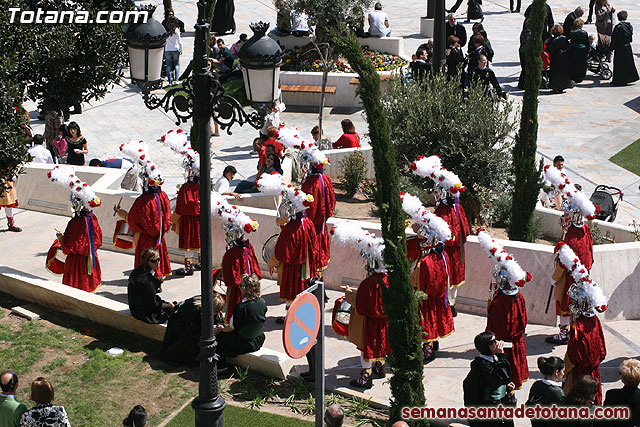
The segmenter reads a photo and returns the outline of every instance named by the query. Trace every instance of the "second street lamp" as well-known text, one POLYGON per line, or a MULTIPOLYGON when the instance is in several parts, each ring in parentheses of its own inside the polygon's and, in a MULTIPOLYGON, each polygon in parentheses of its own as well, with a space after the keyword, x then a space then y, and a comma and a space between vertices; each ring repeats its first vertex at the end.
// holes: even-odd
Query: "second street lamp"
MULTIPOLYGON (((259 130, 263 125, 266 106, 272 103, 279 95, 279 68, 283 52, 267 40, 265 34, 269 24, 261 23, 250 25, 256 34, 249 40, 244 61, 245 68, 244 75, 248 98, 258 111, 247 113, 236 99, 226 94, 224 88, 216 75, 207 68, 208 61, 207 51, 209 26, 205 18, 206 1, 200 0, 198 4, 198 19, 195 28, 196 45, 201 50, 194 54, 202 66, 198 69, 194 66, 195 75, 183 81, 183 85, 171 88, 160 98, 150 90, 161 87, 162 82, 157 75, 162 63, 162 55, 157 54, 166 41, 166 33, 162 34, 155 20, 149 19, 147 23, 131 24, 125 28, 125 36, 129 45, 132 80, 141 88, 145 105, 150 109, 161 107, 167 112, 171 110, 176 117, 176 124, 184 123, 191 118, 196 119, 200 144, 200 228, 202 261, 201 278, 202 312, 199 394, 192 403, 195 413, 195 425, 205 427, 222 426, 225 402, 219 394, 217 372, 216 340, 213 329, 213 295, 210 166, 211 160, 209 123, 212 118, 230 135, 232 126, 237 123, 241 126, 246 123, 259 130)), ((151 16, 156 7, 144 6, 151 16)))

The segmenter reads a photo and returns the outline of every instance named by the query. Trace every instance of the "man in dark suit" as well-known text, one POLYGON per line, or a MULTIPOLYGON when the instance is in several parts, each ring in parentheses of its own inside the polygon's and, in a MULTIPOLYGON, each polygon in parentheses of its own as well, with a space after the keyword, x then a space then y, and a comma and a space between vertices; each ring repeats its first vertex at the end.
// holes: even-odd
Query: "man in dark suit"
POLYGON ((416 61, 411 63, 410 67, 412 72, 413 78, 416 80, 420 80, 424 79, 424 77, 429 75, 431 71, 432 64, 428 58, 428 53, 425 47, 419 47, 416 52, 416 61))
POLYGON ((460 39, 460 47, 464 47, 467 41, 467 37, 466 30, 462 24, 457 23, 457 19, 455 13, 450 13, 447 18, 449 22, 445 25, 446 31, 446 38, 448 39, 449 36, 454 35, 460 39))
POLYGON ((574 23, 576 19, 580 18, 584 15, 584 11, 580 5, 575 10, 567 15, 564 21, 563 26, 563 34, 568 37, 570 33, 574 28, 574 23))
POLYGON ((620 389, 612 389, 607 392, 605 397, 604 406, 623 406, 628 407, 630 411, 629 418, 625 420, 609 420, 608 426, 615 427, 631 427, 640 425, 640 391, 637 386, 640 382, 640 361, 633 359, 627 359, 622 362, 619 371, 624 387, 620 389))

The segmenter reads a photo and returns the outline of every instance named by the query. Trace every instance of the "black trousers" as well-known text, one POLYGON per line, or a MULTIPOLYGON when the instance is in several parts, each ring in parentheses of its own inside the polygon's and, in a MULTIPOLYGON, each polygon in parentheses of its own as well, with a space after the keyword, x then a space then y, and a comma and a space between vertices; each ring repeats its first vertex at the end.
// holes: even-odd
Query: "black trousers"
MULTIPOLYGON (((519 12, 521 8, 521 0, 517 0, 517 5, 515 9, 516 12, 519 12)), ((510 0, 510 11, 514 11, 514 0, 510 0)), ((596 0, 592 0, 594 1, 596 0)))

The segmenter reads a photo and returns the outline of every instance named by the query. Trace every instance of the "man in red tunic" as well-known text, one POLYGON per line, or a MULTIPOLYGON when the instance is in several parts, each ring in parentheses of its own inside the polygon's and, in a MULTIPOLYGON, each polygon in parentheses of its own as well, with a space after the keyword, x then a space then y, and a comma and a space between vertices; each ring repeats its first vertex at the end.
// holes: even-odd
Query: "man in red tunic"
POLYGON ((356 290, 348 286, 344 287, 347 301, 352 305, 349 326, 349 339, 361 352, 361 371, 359 377, 351 380, 350 385, 354 387, 367 389, 372 387, 372 378, 382 378, 386 376, 384 365, 387 357, 391 352, 388 336, 388 323, 382 299, 382 288, 389 288, 389 277, 383 262, 382 254, 384 247, 383 240, 364 230, 353 221, 341 222, 332 229, 333 240, 338 243, 359 249, 362 255, 367 261, 366 266, 368 277, 361 282, 356 290))
POLYGON ((426 209, 418 198, 407 193, 401 193, 402 208, 414 221, 413 228, 421 239, 419 261, 416 265, 412 277, 414 288, 426 294, 426 298, 419 302, 420 324, 422 329, 423 355, 425 364, 432 361, 439 346, 439 340, 450 335, 455 331, 452 313, 447 296, 450 277, 450 262, 444 248, 444 243, 452 238, 450 228, 444 220, 426 209))
MULTIPOLYGON (((564 234, 562 241, 570 247, 580 259, 587 271, 591 270, 593 263, 593 241, 590 229, 584 221, 584 216, 592 220, 598 208, 589 201, 584 194, 575 188, 564 174, 556 168, 548 165, 545 169, 545 177, 553 187, 565 195, 566 199, 562 206, 565 213, 563 218, 564 234)), ((546 342, 554 344, 567 344, 571 313, 569 309, 569 299, 568 292, 574 282, 573 278, 567 271, 560 262, 556 261, 556 268, 550 280, 551 284, 555 286, 554 295, 556 302, 556 313, 559 317, 559 334, 546 338, 546 342)))
POLYGON ((222 217, 222 227, 226 234, 227 248, 222 260, 222 271, 223 279, 227 288, 226 295, 226 310, 225 323, 229 323, 233 314, 235 306, 242 301, 242 295, 240 289, 243 274, 255 274, 262 280, 262 273, 252 245, 245 235, 257 231, 258 223, 252 220, 235 206, 231 205, 218 192, 212 192, 212 212, 222 217))
POLYGON ((163 277, 171 275, 171 267, 165 240, 165 235, 170 228, 171 207, 169 199, 166 193, 162 191, 161 186, 164 181, 158 167, 149 158, 147 145, 142 141, 130 141, 126 144, 122 144, 120 150, 137 161, 142 166, 141 173, 145 187, 143 193, 134 202, 129 212, 125 211, 114 206, 114 212, 127 221, 129 227, 134 233, 135 256, 134 269, 140 265, 142 252, 148 248, 153 248, 159 251, 160 261, 155 272, 156 277, 163 277))
POLYGON ((71 200, 75 215, 68 223, 64 233, 57 231, 57 239, 66 257, 62 283, 69 286, 89 292, 94 292, 101 284, 101 271, 97 253, 98 248, 102 246, 102 231, 99 225, 98 220, 91 210, 101 204, 100 200, 89 186, 78 178, 71 166, 64 165, 55 167, 48 175, 51 180, 62 185, 72 191, 71 200))
POLYGON ((428 177, 434 181, 436 188, 437 205, 434 213, 446 221, 451 231, 452 239, 445 243, 445 250, 450 263, 450 282, 449 299, 453 316, 456 317, 455 303, 457 295, 457 288, 465 283, 465 256, 464 245, 470 232, 469 226, 465 211, 459 202, 460 195, 465 189, 457 175, 442 167, 438 155, 428 157, 420 156, 411 166, 414 173, 420 176, 428 177))
POLYGON ((336 202, 334 189, 331 179, 327 176, 323 174, 323 163, 311 165, 310 174, 302 185, 301 190, 304 192, 313 196, 314 201, 306 211, 306 215, 314 223, 317 239, 316 244, 319 253, 318 262, 318 268, 320 272, 325 270, 330 260, 330 243, 329 234, 326 226, 326 222, 333 214, 336 202))
MULTIPOLYGON (((583 375, 589 375, 601 382, 600 365, 606 356, 606 346, 602 326, 595 312, 604 312, 607 308, 607 299, 598 285, 591 278, 587 270, 578 255, 566 244, 560 242, 556 247, 558 254, 559 262, 566 266, 568 273, 572 276, 574 281, 568 292, 570 300, 569 309, 572 315, 572 319, 565 361, 566 380, 564 386, 565 393, 569 392, 578 378, 583 375)), ((594 402, 602 406, 602 389, 600 383, 594 402)))
POLYGON ((178 276, 192 276, 195 268, 199 268, 194 255, 201 249, 200 238, 200 221, 199 168, 200 162, 199 153, 192 149, 185 132, 181 129, 171 130, 160 138, 162 142, 177 153, 183 156, 182 166, 185 170, 187 178, 185 183, 181 186, 177 193, 175 211, 171 218, 172 228, 179 236, 179 248, 185 252, 184 268, 175 271, 178 276))
MULTIPOLYGON (((318 268, 318 248, 315 227, 312 221, 305 216, 305 211, 314 201, 313 196, 307 194, 298 188, 284 183, 281 175, 263 175, 257 183, 259 190, 264 193, 283 197, 278 212, 279 216, 277 220, 282 229, 276 244, 274 256, 267 262, 270 270, 277 269, 277 280, 280 287, 280 300, 286 301, 288 307, 298 294, 308 287, 309 279, 316 277, 318 268)), ((284 317, 278 317, 275 322, 284 323, 284 317)))
POLYGON ((509 343, 510 347, 505 346, 504 351, 512 368, 511 379, 516 389, 520 389, 523 383, 529 379, 529 370, 527 360, 525 343, 523 337, 527 323, 526 301, 518 289, 532 279, 531 275, 520 268, 513 256, 508 253, 481 227, 478 231, 478 238, 482 247, 496 263, 493 274, 496 281, 492 284, 493 296, 488 305, 488 310, 486 331, 490 331, 494 333, 497 340, 509 343))

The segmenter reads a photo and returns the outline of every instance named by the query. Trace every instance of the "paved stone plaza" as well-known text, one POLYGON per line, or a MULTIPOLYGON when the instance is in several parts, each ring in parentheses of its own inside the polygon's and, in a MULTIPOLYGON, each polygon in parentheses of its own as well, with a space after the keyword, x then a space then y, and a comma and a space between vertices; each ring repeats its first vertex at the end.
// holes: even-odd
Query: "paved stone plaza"
MULTIPOLYGON (((616 222, 624 225, 640 218, 640 178, 608 161, 609 157, 640 137, 640 84, 624 87, 614 87, 589 73, 584 82, 564 94, 552 95, 547 90, 540 95, 538 153, 548 163, 556 154, 562 154, 570 176, 582 185, 589 195, 596 184, 614 185, 623 189, 625 197, 616 222)), ((79 124, 90 148, 86 159, 119 156, 118 146, 128 139, 141 139, 151 143, 153 157, 168 178, 164 190, 173 195, 183 179, 179 158, 169 149, 153 142, 175 125, 173 115, 159 110, 150 111, 144 105, 138 89, 125 82, 117 86, 101 101, 84 105, 84 113, 70 117, 79 124)), ((462 402, 462 383, 474 354, 472 338, 484 328, 485 318, 461 313, 456 319, 456 333, 442 342, 439 358, 425 367, 425 384, 429 406, 460 406, 462 402)), ((10 267, 54 281, 60 280, 44 270, 44 254, 53 237, 51 227, 63 228, 69 218, 18 210, 16 220, 26 230, 23 234, 0 233, 0 253, 14 253, 10 267), (35 236, 51 235, 44 239, 35 236)), ((517 51, 523 15, 508 12, 508 1, 484 1, 485 18, 484 25, 496 54, 492 65, 502 86, 517 104, 523 94, 516 86, 520 70, 517 51)), ((233 134, 213 138, 212 176, 218 177, 226 165, 231 164, 238 168, 237 180, 254 174, 257 157, 251 155, 251 141, 258 134, 253 128, 233 128, 233 134)), ((602 365, 603 385, 605 389, 621 387, 617 373, 620 362, 629 357, 637 357, 640 351, 635 339, 640 331, 640 321, 616 321, 603 324, 609 354, 602 365)), ((406 53, 409 57, 424 40, 419 34, 419 16, 425 14, 426 3, 421 0, 387 1, 384 10, 389 14, 394 36, 403 36, 406 53)), ((327 328, 327 354, 328 386, 348 390, 348 380, 359 372, 359 357, 355 347, 345 340, 339 339, 327 328)), ((98 294, 126 302, 126 279, 134 261, 129 255, 101 250, 100 257, 105 281, 98 294)), ((271 1, 235 0, 238 34, 224 37, 229 47, 242 31, 250 35, 249 22, 266 20, 275 25, 276 12, 271 1)), ((549 355, 564 356, 564 347, 555 348, 544 343, 544 337, 555 332, 554 328, 529 324, 526 339, 529 365, 533 379, 540 378, 535 363, 538 356, 549 355)), ((281 333, 273 318, 283 313, 285 307, 276 300, 277 287, 273 281, 265 280, 263 287, 269 305, 266 346, 282 351, 281 333)), ((197 12, 195 1, 173 0, 176 15, 186 23, 187 31, 183 36, 185 50, 180 59, 181 70, 185 69, 192 56, 194 28, 197 12)), ((325 110, 325 132, 333 141, 341 134, 340 121, 350 117, 360 135, 368 132, 362 111, 325 110)), ((164 287, 164 299, 183 299, 198 293, 200 278, 197 274, 191 278, 169 280, 164 287)), ((288 111, 282 114, 283 121, 301 128, 306 135, 317 121, 317 112, 288 111)), ((630 20, 640 32, 640 4, 635 0, 613 0, 612 5, 618 10, 628 10, 630 20)), ((365 394, 380 402, 388 402, 390 395, 388 382, 375 379, 373 388, 365 394)), ((550 1, 556 22, 561 22, 578 3, 550 1)), ((29 102, 34 133, 42 133, 45 124, 36 118, 35 104, 29 102)), ((525 402, 532 380, 517 394, 519 402, 525 402)), ((632 47, 637 57, 640 50, 640 40, 637 35, 632 47)), ((162 18, 162 1, 152 0, 159 6, 156 19, 162 18)), ((585 30, 595 35, 594 25, 586 25, 585 30)), ((330 293, 332 304, 338 293, 330 293)), ((180 126, 188 131, 190 123, 180 126)), ((5 217, 2 211, 0 221, 4 224, 5 217)), ((465 25, 470 35, 472 25, 465 25)), ((524 1, 523 12, 530 3, 524 1)), ((9 264, 4 256, 1 264, 9 264)))

